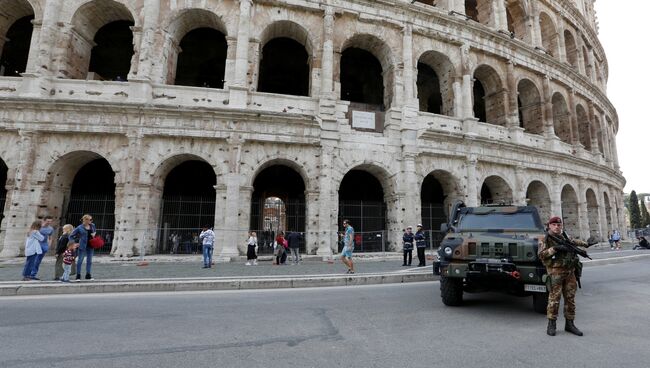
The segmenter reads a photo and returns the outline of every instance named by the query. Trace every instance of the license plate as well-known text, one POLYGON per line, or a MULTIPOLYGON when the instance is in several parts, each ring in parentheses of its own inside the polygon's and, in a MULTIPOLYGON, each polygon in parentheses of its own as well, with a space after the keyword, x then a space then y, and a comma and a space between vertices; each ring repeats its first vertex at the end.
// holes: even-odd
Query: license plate
POLYGON ((530 284, 526 284, 524 285, 524 289, 525 291, 536 292, 541 292, 543 293, 547 291, 545 285, 538 285, 530 284))

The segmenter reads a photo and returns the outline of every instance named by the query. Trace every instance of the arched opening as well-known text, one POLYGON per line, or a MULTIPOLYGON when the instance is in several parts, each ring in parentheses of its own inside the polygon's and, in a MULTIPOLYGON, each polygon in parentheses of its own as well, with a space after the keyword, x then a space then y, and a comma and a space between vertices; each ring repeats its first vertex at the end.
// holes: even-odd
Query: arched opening
POLYGON ((486 178, 483 183, 481 188, 480 199, 480 204, 504 204, 508 205, 513 203, 513 197, 512 190, 506 181, 501 177, 492 175, 486 178))
POLYGON ((578 199, 575 190, 568 184, 563 187, 561 194, 561 202, 562 216, 564 224, 564 229, 570 229, 574 231, 578 231, 579 227, 578 199))
POLYGON ((421 187, 421 223, 428 237, 431 234, 432 247, 437 247, 444 236, 440 231, 440 224, 447 222, 448 211, 452 201, 458 197, 455 181, 449 173, 444 171, 436 170, 425 177, 421 187))
POLYGON ((571 139, 572 134, 571 129, 571 115, 564 97, 561 93, 557 92, 552 97, 553 122, 555 135, 562 141, 570 145, 571 139))
POLYGON ((383 69, 378 59, 371 53, 363 49, 355 47, 351 47, 344 50, 341 56, 341 99, 347 101, 378 106, 384 109, 384 96, 383 69))
POLYGON ((610 231, 613 229, 612 216, 612 212, 611 214, 612 209, 608 194, 605 192, 603 193, 605 209, 605 214, 607 225, 607 230, 610 231))
POLYGON ((115 213, 115 173, 106 159, 102 158, 97 158, 83 165, 77 172, 72 183, 69 197, 64 215, 65 222, 77 226, 81 221, 81 217, 86 213, 91 215, 97 230, 97 234, 101 235, 105 240, 105 246, 95 251, 97 253, 102 253, 106 254, 110 252, 114 235, 115 213))
POLYGON ((484 121, 491 124, 505 126, 506 120, 505 100, 506 94, 502 87, 501 81, 497 73, 492 67, 485 65, 481 65, 476 70, 474 74, 473 101, 475 116, 480 121, 484 121))
POLYGON ((506 6, 507 26, 509 31, 517 38, 522 40, 526 39, 527 33, 527 27, 526 23, 527 15, 525 10, 519 0, 509 0, 506 2, 506 6))
MULTIPOLYGON (((385 202, 383 187, 377 178, 365 170, 351 170, 344 177, 339 188, 339 203, 338 224, 341 224, 344 219, 348 219, 355 230, 355 251, 366 252, 382 251, 382 243, 387 236, 386 231, 387 227, 386 220, 387 207, 385 202)), ((342 244, 339 244, 339 252, 342 248, 342 244)))
POLYGON ((32 21, 35 15, 31 14, 23 17, 17 20, 11 25, 6 33, 4 45, 0 39, 0 44, 2 51, 0 58, 0 76, 18 76, 26 70, 33 28, 32 21))
POLYGON ((552 216, 551 211, 550 203, 551 203, 550 195, 548 189, 545 184, 537 180, 530 183, 527 189, 526 193, 527 205, 534 206, 538 208, 538 212, 543 223, 545 223, 552 216))
POLYGON ((7 191, 6 186, 7 180, 8 168, 4 161, 0 158, 0 230, 1 228, 2 222, 4 218, 4 213, 6 201, 7 191))
POLYGON ((258 91, 263 92, 302 96, 309 96, 310 75, 309 56, 303 44, 287 37, 280 37, 271 40, 263 46, 259 74, 258 91))
POLYGON ((578 128, 579 141, 586 150, 591 151, 592 147, 591 142, 591 133, 590 122, 587 114, 585 110, 581 105, 576 105, 576 113, 578 128))
POLYGON ((520 126, 528 133, 533 134, 543 134, 544 131, 542 115, 542 104, 540 95, 538 90, 534 83, 527 79, 522 79, 518 85, 518 93, 519 115, 520 126))
POLYGON ((60 73, 70 78, 77 79, 116 80, 126 80, 131 68, 131 61, 134 55, 133 34, 131 28, 134 24, 134 18, 125 5, 112 0, 93 0, 81 6, 75 13, 72 19, 73 30, 67 60, 60 73))
POLYGON ((477 4, 477 0, 465 0, 464 4, 465 6, 465 15, 471 19, 477 22, 479 22, 478 14, 479 15, 477 4))
POLYGON ((160 231, 159 239, 157 248, 159 253, 181 253, 190 254, 200 252, 199 234, 203 225, 214 226, 215 221, 216 177, 214 170, 207 162, 199 160, 187 160, 174 167, 165 178, 161 204, 160 231))
POLYGON ((587 213, 589 233, 589 238, 594 238, 599 241, 601 238, 599 223, 598 204, 595 193, 591 188, 586 191, 587 209, 587 213))
POLYGON ((602 154, 604 154, 604 149, 603 134, 602 125, 600 120, 598 116, 594 116, 594 122, 595 126, 597 129, 597 135, 596 135, 598 147, 598 151, 602 154))
POLYGON ((305 183, 301 175, 290 167, 280 164, 275 164, 264 169, 255 177, 251 202, 250 229, 257 232, 259 254, 273 254, 273 242, 279 231, 285 232, 285 236, 290 232, 300 232, 300 252, 305 254, 306 250, 305 232, 306 224, 305 183))
POLYGON ((550 56, 557 57, 559 54, 559 45, 557 31, 553 22, 550 16, 546 12, 541 12, 539 18, 541 32, 542 42, 543 47, 550 56))
POLYGON ((180 42, 180 50, 176 67, 175 80, 176 85, 212 88, 223 88, 224 84, 225 69, 227 52, 227 42, 224 34, 216 29, 206 27, 202 27, 191 30, 185 34, 180 42))
POLYGON ((565 45, 565 49, 567 60, 571 66, 578 69, 578 51, 575 39, 573 35, 570 31, 566 30, 564 32, 565 45))
POLYGON ((426 51, 420 58, 417 66, 418 70, 417 83, 418 95, 420 111, 423 111, 450 116, 454 116, 454 107, 453 78, 455 74, 454 66, 446 55, 436 51, 426 51))

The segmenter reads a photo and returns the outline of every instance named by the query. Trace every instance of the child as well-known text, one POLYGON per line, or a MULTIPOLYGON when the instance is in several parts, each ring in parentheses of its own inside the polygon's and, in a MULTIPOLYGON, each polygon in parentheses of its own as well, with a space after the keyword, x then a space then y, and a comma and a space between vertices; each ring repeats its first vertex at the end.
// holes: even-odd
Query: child
MULTIPOLYGON (((69 242, 69 234, 73 231, 74 227, 70 224, 63 225, 63 234, 59 237, 55 253, 56 254, 55 273, 54 280, 59 281, 64 272, 63 263, 63 256, 69 242)), ((71 274, 76 274, 76 266, 75 269, 71 274)))
POLYGON ((70 282, 69 278, 72 264, 75 262, 75 251, 80 244, 75 242, 71 241, 67 244, 67 248, 63 254, 63 270, 64 268, 63 276, 61 282, 69 283, 70 282))
POLYGON ((38 280, 37 278, 31 276, 33 271, 36 258, 38 254, 42 254, 42 250, 40 245, 40 241, 42 241, 46 238, 40 233, 41 221, 34 221, 31 225, 26 239, 24 252, 25 254, 26 260, 23 271, 23 281, 38 280))

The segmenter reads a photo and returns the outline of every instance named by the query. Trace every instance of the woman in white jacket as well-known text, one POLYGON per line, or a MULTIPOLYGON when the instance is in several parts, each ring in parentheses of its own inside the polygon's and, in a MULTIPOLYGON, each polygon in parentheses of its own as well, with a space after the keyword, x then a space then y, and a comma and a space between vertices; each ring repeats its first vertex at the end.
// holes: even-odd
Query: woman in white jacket
POLYGON ((36 277, 32 278, 31 276, 34 265, 38 254, 42 254, 42 250, 39 242, 44 240, 44 236, 40 232, 41 225, 41 221, 34 221, 31 226, 25 242, 25 254, 26 260, 22 275, 24 281, 39 280, 36 277))

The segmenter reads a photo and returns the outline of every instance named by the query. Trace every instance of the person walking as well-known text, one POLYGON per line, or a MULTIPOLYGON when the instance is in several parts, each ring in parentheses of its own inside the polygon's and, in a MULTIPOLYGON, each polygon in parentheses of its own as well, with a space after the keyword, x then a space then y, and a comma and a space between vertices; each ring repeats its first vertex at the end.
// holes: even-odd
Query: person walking
POLYGON ((341 260, 348 268, 347 274, 355 274, 353 259, 352 261, 352 256, 354 249, 354 228, 350 225, 349 220, 345 219, 343 222, 343 226, 345 230, 343 238, 343 243, 344 245, 341 254, 341 260))
POLYGON ((249 232, 249 237, 247 241, 247 260, 246 265, 248 266, 253 265, 257 265, 257 261, 256 248, 258 244, 257 235, 256 237, 256 232, 252 231, 249 232))
POLYGON ((204 225, 200 234, 198 238, 202 241, 203 263, 203 268, 211 268, 212 264, 212 260, 214 241, 215 235, 213 231, 209 225, 204 225))
POLYGON ((39 242, 43 241, 44 237, 40 232, 42 222, 37 220, 32 223, 26 238, 24 251, 26 259, 22 274, 23 278, 22 281, 39 280, 32 277, 33 269, 37 255, 42 254, 42 249, 39 242))
MULTIPOLYGON (((59 238, 57 242, 57 246, 55 250, 56 261, 55 264, 55 271, 54 280, 60 280, 64 272, 63 262, 64 252, 66 251, 69 241, 69 236, 74 228, 71 224, 67 224, 62 227, 63 233, 59 238)), ((71 275, 76 273, 76 264, 72 264, 71 269, 71 275)), ((74 251, 76 257, 76 247, 74 251)))
POLYGON ((85 279, 91 281, 95 279, 92 276, 92 260, 94 253, 94 249, 88 245, 88 241, 96 235, 96 228, 93 222, 92 216, 88 214, 84 214, 81 219, 82 223, 75 228, 69 236, 69 240, 79 244, 77 253, 78 257, 77 261, 76 270, 77 271, 75 281, 80 283, 81 279, 81 269, 85 258, 86 260, 86 270, 85 279))
POLYGON ((300 246, 300 233, 293 231, 288 234, 287 239, 289 249, 291 253, 292 259, 292 263, 294 264, 298 264, 300 260, 299 248, 300 246))
POLYGON ((34 264, 32 270, 31 278, 37 280, 38 280, 37 275, 43 258, 48 251, 51 244, 51 240, 50 236, 53 234, 54 230, 51 225, 52 221, 52 216, 45 216, 42 221, 40 230, 38 231, 45 237, 40 243, 42 253, 37 255, 36 259, 34 260, 34 264))
POLYGON ((64 271, 61 280, 61 282, 69 283, 70 281, 69 277, 70 277, 71 268, 75 261, 75 256, 76 250, 80 244, 72 242, 69 242, 66 249, 63 254, 63 267, 64 271))
POLYGON ((426 266, 426 259, 425 255, 426 245, 426 238, 424 230, 422 228, 422 224, 418 224, 415 236, 416 247, 417 249, 417 254, 419 262, 418 267, 422 267, 426 266))
POLYGON ((403 258, 404 258, 402 266, 410 266, 412 261, 412 252, 414 245, 414 235, 412 232, 412 227, 409 225, 403 235, 403 258), (408 257, 408 262, 407 260, 408 257))
POLYGON ((274 254, 275 256, 275 265, 279 265, 283 263, 283 257, 286 257, 286 253, 285 246, 286 241, 284 237, 284 233, 283 231, 279 231, 277 236, 275 240, 274 254))
POLYGON ((550 336, 556 336, 556 322, 559 311, 560 297, 564 296, 565 331, 578 336, 584 335, 574 324, 576 307, 575 302, 575 296, 577 289, 576 267, 581 267, 578 257, 575 252, 569 251, 564 243, 570 241, 580 247, 588 247, 587 243, 579 240, 570 240, 564 237, 562 218, 555 216, 548 220, 548 230, 539 249, 538 255, 547 269, 547 277, 550 281, 546 280, 549 291, 547 311, 548 324, 546 333, 550 336))

